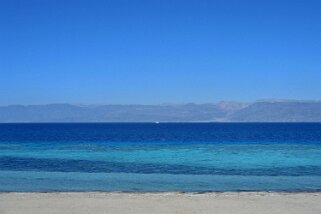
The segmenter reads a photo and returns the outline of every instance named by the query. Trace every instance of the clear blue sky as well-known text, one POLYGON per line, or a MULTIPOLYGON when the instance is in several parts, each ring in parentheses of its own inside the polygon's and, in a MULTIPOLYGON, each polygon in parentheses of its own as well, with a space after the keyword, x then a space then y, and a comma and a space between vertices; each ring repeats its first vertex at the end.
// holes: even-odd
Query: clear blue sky
POLYGON ((0 105, 14 104, 73 103, 98 104, 119 103, 123 104, 134 103, 150 104, 195 102, 200 103, 227 100, 249 101, 264 98, 321 99, 321 0, 172 0, 38 0, 0 0, 0 105))

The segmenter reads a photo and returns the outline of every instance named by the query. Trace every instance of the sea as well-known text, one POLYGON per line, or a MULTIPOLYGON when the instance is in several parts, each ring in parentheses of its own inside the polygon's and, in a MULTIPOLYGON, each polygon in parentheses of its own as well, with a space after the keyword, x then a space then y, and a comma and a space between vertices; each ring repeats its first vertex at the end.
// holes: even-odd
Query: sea
POLYGON ((321 190, 321 123, 16 123, 0 124, 0 192, 51 192, 74 191, 154 192, 196 192, 251 191, 312 192, 321 190))

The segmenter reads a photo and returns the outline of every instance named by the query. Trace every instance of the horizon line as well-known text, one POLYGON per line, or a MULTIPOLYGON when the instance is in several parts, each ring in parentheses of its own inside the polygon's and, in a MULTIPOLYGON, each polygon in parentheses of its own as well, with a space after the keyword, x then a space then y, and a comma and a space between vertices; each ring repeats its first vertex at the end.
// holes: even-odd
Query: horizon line
POLYGON ((54 102, 50 103, 28 104, 8 104, 0 105, 0 107, 21 106, 36 106, 57 105, 65 105, 82 106, 86 107, 95 106, 116 105, 130 106, 131 105, 153 106, 185 105, 193 104, 196 105, 216 104, 225 103, 235 103, 246 104, 250 104, 258 102, 321 102, 321 99, 278 99, 270 98, 268 99, 259 99, 252 101, 227 100, 223 100, 210 102, 176 102, 178 103, 172 102, 166 102, 149 104, 145 103, 92 103, 86 103, 88 104, 73 102, 54 102))

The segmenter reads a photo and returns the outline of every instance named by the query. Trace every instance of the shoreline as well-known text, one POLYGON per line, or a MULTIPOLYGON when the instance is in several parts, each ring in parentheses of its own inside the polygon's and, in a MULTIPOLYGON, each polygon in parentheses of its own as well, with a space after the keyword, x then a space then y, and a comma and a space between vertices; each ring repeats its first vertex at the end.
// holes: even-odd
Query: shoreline
POLYGON ((35 195, 39 194, 40 195, 57 195, 62 194, 60 195, 66 194, 75 195, 79 194, 102 195, 190 195, 194 196, 201 195, 218 195, 216 196, 223 195, 298 195, 302 194, 315 195, 320 195, 321 197, 321 191, 297 191, 293 192, 283 191, 220 191, 198 192, 185 192, 175 191, 153 192, 134 192, 128 191, 130 192, 124 191, 62 191, 64 192, 58 191, 54 191, 34 192, 23 191, 21 192, 0 192, 0 195, 21 195, 26 194, 35 195))
POLYGON ((45 195, 46 194, 48 195, 53 194, 51 195, 58 194, 95 194, 100 195, 98 194, 105 195, 226 195, 224 194, 231 195, 287 195, 310 194, 314 194, 318 195, 319 193, 321 196, 321 191, 297 191, 293 192, 285 191, 219 191, 197 192, 193 192, 171 191, 165 191, 161 192, 151 191, 142 192, 138 191, 137 192, 131 191, 79 191, 54 191, 32 192, 26 191, 16 192, 18 191, 2 192, 0 190, 0 195, 11 194, 41 194, 45 195))
POLYGON ((48 193, 26 192, 18 192, 0 193, 0 213, 8 213, 12 214, 29 213, 35 214, 46 213, 50 214, 59 213, 73 213, 82 214, 89 213, 96 214, 106 213, 119 214, 123 213, 142 214, 153 213, 157 214, 168 213, 180 213, 184 214, 201 213, 218 213, 227 214, 231 213, 248 214, 282 213, 285 214, 314 214, 321 213, 321 192, 298 192, 294 193, 284 192, 262 192, 245 191, 241 192, 214 192, 208 193, 186 192, 52 192, 48 193))

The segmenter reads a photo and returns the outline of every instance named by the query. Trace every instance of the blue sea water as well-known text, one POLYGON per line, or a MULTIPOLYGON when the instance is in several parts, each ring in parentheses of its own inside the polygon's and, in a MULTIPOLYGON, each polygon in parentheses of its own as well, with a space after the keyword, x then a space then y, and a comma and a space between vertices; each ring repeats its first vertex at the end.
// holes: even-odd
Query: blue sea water
POLYGON ((187 191, 196 192, 219 191, 321 191, 321 123, 158 123, 113 123, 53 124, 0 124, 0 191, 112 191, 187 191))

